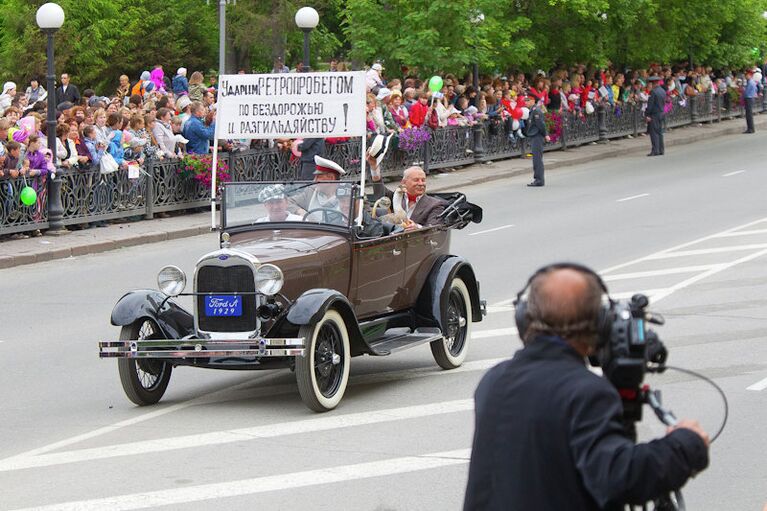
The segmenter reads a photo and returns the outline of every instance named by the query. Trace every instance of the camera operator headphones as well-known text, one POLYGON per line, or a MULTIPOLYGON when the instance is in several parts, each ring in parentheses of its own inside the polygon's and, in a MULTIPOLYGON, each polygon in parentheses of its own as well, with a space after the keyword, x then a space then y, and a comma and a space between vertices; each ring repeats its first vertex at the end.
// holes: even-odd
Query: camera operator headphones
POLYGON ((544 266, 531 275, 526 284, 518 293, 513 303, 515 307, 515 322, 520 338, 524 339, 532 322, 528 307, 528 298, 526 293, 535 278, 552 270, 565 269, 572 269, 585 274, 593 276, 609 301, 601 305, 593 332, 598 336, 597 348, 601 347, 609 340, 612 327, 611 309, 614 302, 610 297, 606 286, 603 280, 595 271, 581 264, 566 262, 561 262, 544 266))

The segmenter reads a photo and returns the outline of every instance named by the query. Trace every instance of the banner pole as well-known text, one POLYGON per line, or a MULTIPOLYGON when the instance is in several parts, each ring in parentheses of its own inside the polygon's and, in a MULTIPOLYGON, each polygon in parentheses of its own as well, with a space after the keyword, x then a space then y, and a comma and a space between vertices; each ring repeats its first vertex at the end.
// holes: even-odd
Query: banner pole
MULTIPOLYGON (((219 123, 220 99, 217 97, 216 108, 216 113, 214 121, 215 125, 214 132, 214 143, 212 165, 211 197, 211 230, 215 231, 217 227, 216 222, 216 199, 217 191, 216 187, 217 183, 218 151, 218 137, 219 123)), ((220 75, 219 77, 219 84, 220 82, 220 75)))
POLYGON ((366 164, 367 142, 367 138, 366 134, 363 134, 361 142, 361 155, 360 186, 360 192, 361 198, 357 220, 357 225, 361 228, 363 219, 363 213, 365 193, 366 177, 366 164))

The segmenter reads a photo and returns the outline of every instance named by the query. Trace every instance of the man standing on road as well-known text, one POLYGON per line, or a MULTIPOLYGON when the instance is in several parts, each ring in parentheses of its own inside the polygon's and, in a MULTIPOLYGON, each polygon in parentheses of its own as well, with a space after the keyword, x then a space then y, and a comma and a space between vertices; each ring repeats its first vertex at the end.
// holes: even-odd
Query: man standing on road
POLYGON ((526 133, 526 137, 530 140, 533 163, 533 181, 526 186, 531 187, 543 187, 545 182, 544 177, 543 150, 544 142, 551 141, 547 133, 543 112, 537 104, 535 96, 529 95, 525 99, 526 106, 529 110, 529 117, 527 121, 526 133))
POLYGON ((756 81, 753 76, 753 71, 749 70, 746 73, 746 83, 744 91, 745 107, 745 115, 747 127, 746 131, 743 133, 750 134, 755 133, 753 117, 753 113, 756 99, 758 95, 758 86, 756 81))
POLYGON ((650 95, 645 113, 649 136, 650 136, 652 148, 648 156, 658 156, 664 154, 664 150, 663 129, 662 124, 664 116, 664 108, 666 100, 666 92, 661 85, 662 81, 659 76, 652 76, 648 78, 648 82, 653 88, 650 95))
POLYGON ((609 381, 590 372, 584 360, 596 350, 603 295, 607 292, 603 282, 589 269, 575 265, 561 264, 543 268, 532 276, 523 292, 529 287, 526 304, 517 303, 518 310, 526 307, 525 319, 517 322, 524 346, 513 358, 494 367, 482 379, 475 394, 476 425, 464 511, 533 510, 539 511, 624 510, 624 504, 643 504, 682 487, 688 478, 707 467, 709 438, 696 421, 682 420, 663 437, 644 444, 636 444, 627 436, 622 423, 623 406, 617 390, 609 381))

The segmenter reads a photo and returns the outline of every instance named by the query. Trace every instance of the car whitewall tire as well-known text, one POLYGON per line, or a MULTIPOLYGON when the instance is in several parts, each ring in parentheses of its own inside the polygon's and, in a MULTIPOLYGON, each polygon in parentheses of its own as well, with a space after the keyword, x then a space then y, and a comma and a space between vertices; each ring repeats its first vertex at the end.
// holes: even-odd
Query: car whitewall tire
POLYGON ((459 367, 465 360, 468 350, 468 345, 471 338, 472 315, 472 307, 471 296, 466 285, 459 276, 452 280, 448 294, 448 302, 445 314, 443 337, 441 340, 430 342, 430 348, 437 364, 444 369, 453 369, 459 367))
POLYGON ((302 401, 311 409, 318 412, 329 411, 336 407, 343 397, 348 383, 351 357, 348 332, 344 320, 337 311, 330 308, 316 324, 302 326, 298 335, 305 340, 305 356, 296 358, 296 377, 302 401))

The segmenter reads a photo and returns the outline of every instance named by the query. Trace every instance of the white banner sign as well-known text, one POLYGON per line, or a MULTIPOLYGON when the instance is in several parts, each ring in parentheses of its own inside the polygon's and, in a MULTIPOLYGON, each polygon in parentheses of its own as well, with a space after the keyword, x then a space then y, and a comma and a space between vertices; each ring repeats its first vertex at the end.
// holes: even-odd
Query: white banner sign
POLYGON ((366 85, 364 72, 327 72, 323 73, 297 73, 220 76, 217 107, 218 137, 222 139, 315 138, 364 136, 366 129, 366 85))

